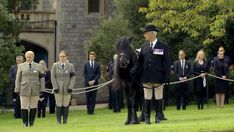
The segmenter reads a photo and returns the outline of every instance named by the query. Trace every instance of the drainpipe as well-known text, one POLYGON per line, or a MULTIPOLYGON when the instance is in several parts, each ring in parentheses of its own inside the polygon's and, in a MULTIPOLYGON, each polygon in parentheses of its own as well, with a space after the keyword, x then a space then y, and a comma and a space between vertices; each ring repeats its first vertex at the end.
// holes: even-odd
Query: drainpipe
POLYGON ((57 55, 57 20, 54 20, 54 59, 56 63, 57 55))

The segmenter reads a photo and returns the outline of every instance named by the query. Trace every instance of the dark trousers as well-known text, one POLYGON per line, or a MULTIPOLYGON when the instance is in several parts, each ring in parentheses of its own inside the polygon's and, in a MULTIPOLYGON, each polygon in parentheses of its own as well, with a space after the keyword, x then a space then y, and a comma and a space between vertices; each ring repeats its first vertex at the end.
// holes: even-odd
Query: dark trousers
POLYGON ((124 101, 123 92, 122 90, 113 90, 112 93, 112 102, 113 112, 120 112, 124 105, 124 101))
POLYGON ((109 97, 108 108, 110 109, 114 108, 112 106, 112 101, 113 97, 112 92, 112 86, 110 86, 108 87, 109 93, 109 97))
POLYGON ((15 99, 14 104, 14 118, 21 118, 21 110, 20 97, 19 95, 15 95, 14 98, 15 99))
POLYGON ((202 92, 198 92, 196 93, 197 99, 197 105, 198 109, 203 109, 205 97, 205 92, 204 92, 200 91, 202 92))
POLYGON ((54 94, 48 94, 49 104, 49 113, 55 113, 55 99, 54 94))
POLYGON ((180 110, 181 109, 181 105, 183 110, 187 109, 186 108, 187 103, 188 105, 188 84, 186 83, 183 83, 179 84, 176 88, 176 106, 177 110, 180 110))
POLYGON ((94 111, 96 103, 96 98, 97 90, 93 90, 95 91, 88 92, 86 93, 86 97, 87 111, 88 114, 94 114, 94 111))
POLYGON ((38 117, 42 117, 40 116, 45 117, 46 110, 47 100, 48 100, 46 95, 45 97, 44 95, 44 100, 42 101, 38 101, 38 117))

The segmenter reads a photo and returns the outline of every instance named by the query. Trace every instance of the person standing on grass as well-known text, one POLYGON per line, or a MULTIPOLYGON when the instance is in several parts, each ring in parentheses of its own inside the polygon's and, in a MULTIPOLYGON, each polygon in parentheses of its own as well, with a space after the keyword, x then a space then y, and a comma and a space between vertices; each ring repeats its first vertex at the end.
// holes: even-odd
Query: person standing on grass
MULTIPOLYGON (((48 93, 44 92, 39 96, 38 107, 38 112, 37 117, 40 118, 40 117, 44 118, 46 114, 46 107, 48 99, 48 93)), ((42 61, 39 61, 39 65, 40 64, 42 68, 42 72, 44 73, 45 83, 45 88, 47 89, 51 89, 47 87, 51 87, 50 75, 49 75, 49 79, 48 77, 49 71, 47 68, 46 63, 44 60, 40 60, 42 61)))
MULTIPOLYGON (((215 75, 224 79, 227 79, 229 72, 229 66, 227 62, 227 61, 224 60, 224 52, 218 52, 218 56, 219 60, 218 58, 214 63, 214 67, 215 75)), ((216 100, 216 102, 217 106, 222 108, 224 106, 225 94, 226 90, 228 87, 228 81, 223 80, 219 79, 214 79, 216 80, 215 83, 216 100)))
POLYGON ((33 61, 34 59, 34 52, 32 51, 27 51, 25 54, 26 62, 23 63, 18 65, 18 67, 15 84, 15 93, 17 93, 20 95, 21 107, 22 116, 23 122, 24 127, 28 127, 28 125, 32 127, 34 125, 35 115, 36 117, 37 105, 40 93, 44 91, 45 89, 45 82, 44 77, 41 66, 33 61))
POLYGON ((24 59, 23 56, 17 56, 16 59, 16 64, 11 67, 10 72, 10 92, 12 92, 13 103, 14 107, 14 118, 21 118, 21 112, 20 108, 21 110, 20 101, 20 96, 14 92, 15 88, 15 83, 16 77, 18 66, 19 64, 23 63, 24 59))
POLYGON ((59 61, 53 64, 51 71, 51 79, 53 87, 53 91, 55 96, 56 104, 56 112, 57 124, 61 124, 61 118, 63 115, 63 124, 66 124, 69 112, 69 104, 71 97, 71 95, 75 85, 75 80, 76 80, 74 67, 73 64, 69 63, 67 60, 67 52, 65 51, 60 51, 59 56, 59 61))
MULTIPOLYGON (((219 61, 219 57, 218 56, 219 52, 223 52, 224 54, 223 61, 224 59, 224 61, 228 66, 230 68, 232 63, 231 59, 227 56, 225 54, 225 50, 223 46, 220 46, 218 50, 218 52, 217 56, 213 58, 212 62, 212 66, 214 67, 214 63, 216 63, 216 61, 219 61)), ((225 91, 225 103, 228 104, 229 104, 230 91, 228 87, 225 91)))
POLYGON ((207 60, 206 62, 205 54, 204 50, 199 50, 197 54, 195 62, 194 61, 192 71, 195 76, 201 76, 201 77, 194 79, 194 90, 197 97, 197 106, 199 110, 202 110, 204 105, 204 103, 206 92, 206 86, 207 88, 206 81, 207 81, 206 78, 206 74, 209 70, 209 66, 207 60))
MULTIPOLYGON (((96 53, 92 51, 89 54, 89 61, 85 63, 83 72, 84 82, 84 86, 86 87, 98 85, 98 83, 100 76, 100 65, 95 61, 96 57, 96 53)), ((95 90, 93 91, 87 92, 86 95, 87 114, 89 115, 93 115, 94 113, 95 106, 96 102, 96 98, 97 90, 95 90)), ((93 88, 89 89, 86 90, 92 90, 93 88)))
MULTIPOLYGON (((179 53, 179 60, 174 63, 173 68, 175 74, 177 79, 177 81, 181 81, 185 80, 189 78, 191 74, 191 64, 188 60, 184 59, 186 58, 186 54, 184 50, 180 50, 179 53)), ((180 110, 181 108, 181 98, 183 99, 182 108, 184 110, 186 110, 186 106, 188 102, 188 98, 189 82, 184 82, 177 85, 176 86, 176 91, 175 89, 176 95, 176 106, 177 110, 180 110)))
POLYGON ((145 120, 146 124, 151 124, 150 120, 151 106, 151 101, 154 93, 155 96, 156 104, 155 110, 156 114, 155 119, 155 123, 160 123, 161 120, 165 120, 166 118, 164 117, 163 110, 163 90, 164 86, 161 84, 165 83, 167 86, 169 82, 170 72, 170 54, 169 45, 165 44, 158 39, 157 38, 157 32, 159 31, 154 25, 150 24, 151 25, 146 25, 144 28, 144 36, 147 42, 141 47, 141 49, 139 57, 139 65, 142 66, 142 76, 141 80, 143 84, 144 90, 144 96, 145 100, 144 104, 145 116, 145 120))

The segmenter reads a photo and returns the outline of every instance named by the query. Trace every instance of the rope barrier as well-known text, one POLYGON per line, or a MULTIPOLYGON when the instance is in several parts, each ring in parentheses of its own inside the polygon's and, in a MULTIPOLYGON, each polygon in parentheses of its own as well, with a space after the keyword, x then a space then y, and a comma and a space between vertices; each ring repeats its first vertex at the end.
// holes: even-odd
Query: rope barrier
POLYGON ((207 74, 207 75, 212 77, 215 78, 227 81, 234 82, 234 80, 230 79, 225 79, 211 74, 207 74))
MULTIPOLYGON (((109 81, 98 85, 86 87, 73 89, 73 93, 72 93, 73 95, 86 93, 89 92, 94 91, 100 89, 109 84, 113 82, 114 79, 113 79, 109 81), (79 90, 84 90, 86 91, 81 91, 79 90), (74 92, 76 91, 80 91, 80 92, 74 92), (91 90, 86 90, 88 89, 89 89, 91 90), (91 89, 92 88, 94 89, 91 89)), ((196 79, 202 76, 200 75, 187 79, 178 81, 170 82, 169 85, 173 85, 186 82, 196 79)), ((211 74, 207 74, 208 76, 219 79, 227 81, 234 82, 234 80, 230 79, 225 79, 211 74)), ((54 94, 53 93, 52 89, 47 89, 43 92, 54 94)), ((167 85, 164 83, 162 84, 160 85, 167 85)))

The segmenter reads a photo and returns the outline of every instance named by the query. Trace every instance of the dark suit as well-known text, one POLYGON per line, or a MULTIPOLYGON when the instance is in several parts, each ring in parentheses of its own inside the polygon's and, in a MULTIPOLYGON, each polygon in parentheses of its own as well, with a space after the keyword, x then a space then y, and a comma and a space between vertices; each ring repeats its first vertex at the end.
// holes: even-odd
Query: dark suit
MULTIPOLYGON (((98 81, 100 77, 100 68, 99 63, 98 65, 95 61, 94 63, 94 67, 92 68, 89 61, 86 63, 85 63, 83 72, 84 80, 84 86, 86 87, 90 86, 88 82, 94 80, 95 80, 95 81, 94 85, 98 85, 98 81)), ((87 92, 86 94, 86 98, 87 110, 88 114, 93 114, 94 112, 96 102, 96 98, 97 90, 93 90, 95 91, 87 92)), ((88 90, 90 90, 89 88, 88 90)))
POLYGON ((152 51, 150 48, 149 42, 145 43, 141 48, 141 50, 139 58, 140 66, 143 66, 142 77, 142 83, 149 83, 147 82, 156 83, 162 83, 167 82, 169 81, 170 73, 170 55, 169 46, 158 40, 153 49, 152 51))
MULTIPOLYGON (((142 76, 141 80, 143 84, 149 83, 154 85, 155 84, 160 84, 169 82, 170 72, 171 67, 170 66, 170 50, 168 45, 163 43, 159 40, 157 40, 157 41, 153 48, 151 50, 150 45, 150 43, 148 42, 144 44, 141 48, 140 54, 139 57, 139 66, 143 66, 142 69, 142 76)), ((163 96, 163 89, 162 89, 160 98, 156 99, 156 105, 155 110, 156 114, 155 118, 155 122, 159 123, 159 120, 163 120, 167 118, 164 117, 163 110, 163 105, 162 103, 163 101, 161 97, 163 96)), ((151 99, 146 98, 146 97, 148 93, 152 94, 150 92, 146 93, 147 88, 144 88, 145 98, 144 106, 145 112, 145 116, 146 122, 150 122, 150 109, 151 99)), ((152 90, 152 92, 157 89, 152 90)), ((159 87, 156 88, 159 89, 159 87)))
MULTIPOLYGON (((187 82, 183 83, 181 83, 176 86, 176 91, 175 89, 176 95, 176 104, 177 110, 180 110, 181 104, 181 96, 183 100, 182 109, 186 110, 184 109, 186 109, 186 105, 188 102, 188 93, 189 83, 187 82)), ((188 79, 190 77, 191 73, 191 63, 189 61, 185 60, 184 59, 183 65, 185 66, 182 66, 181 61, 182 60, 179 60, 175 62, 173 66, 174 70, 174 72, 176 75, 177 80, 180 81, 180 78, 182 78, 186 77, 188 79)))
MULTIPOLYGON (((55 99, 54 94, 50 93, 47 94, 49 101, 49 113, 55 113, 55 99)), ((52 90, 53 89, 51 81, 51 72, 48 70, 46 70, 44 74, 45 80, 45 85, 46 89, 51 89, 52 90)))
POLYGON ((20 96, 14 92, 15 86, 15 81, 18 67, 16 66, 18 65, 13 65, 10 70, 10 90, 12 94, 12 98, 14 99, 14 117, 17 118, 21 118, 21 109, 20 100, 20 96))

